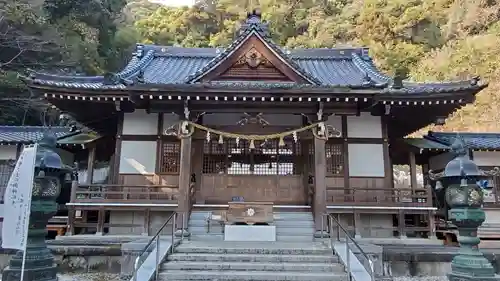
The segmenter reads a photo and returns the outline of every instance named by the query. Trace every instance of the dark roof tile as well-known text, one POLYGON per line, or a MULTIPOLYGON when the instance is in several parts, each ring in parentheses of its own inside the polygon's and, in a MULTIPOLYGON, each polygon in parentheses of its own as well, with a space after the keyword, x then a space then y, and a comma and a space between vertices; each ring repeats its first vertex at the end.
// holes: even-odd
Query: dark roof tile
POLYGON ((436 141, 449 146, 453 143, 457 136, 462 138, 467 146, 471 149, 476 150, 500 150, 500 133, 466 133, 444 132, 429 132, 427 136, 423 137, 430 140, 436 141))
MULTIPOLYGON (((47 127, 37 126, 0 126, 0 143, 7 144, 27 144, 34 143, 42 139, 44 133, 47 127)), ((51 127, 50 129, 54 132, 57 138, 60 139, 80 133, 78 132, 72 132, 70 127, 51 127)))
POLYGON ((403 141, 413 146, 421 149, 440 150, 449 150, 450 148, 449 146, 436 141, 434 141, 424 138, 407 138, 403 141))

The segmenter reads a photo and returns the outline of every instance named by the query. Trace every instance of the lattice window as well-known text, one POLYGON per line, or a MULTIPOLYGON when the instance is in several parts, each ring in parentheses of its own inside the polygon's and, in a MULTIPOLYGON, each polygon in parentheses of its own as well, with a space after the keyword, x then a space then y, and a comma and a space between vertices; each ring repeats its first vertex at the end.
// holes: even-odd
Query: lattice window
POLYGON ((263 141, 255 142, 255 148, 252 152, 252 162, 250 163, 253 167, 253 174, 260 175, 274 175, 278 173, 279 162, 278 156, 277 141, 273 140, 271 141, 263 141))
POLYGON ((228 156, 227 164, 228 162, 227 170, 225 171, 227 174, 240 175, 246 175, 253 174, 254 168, 252 165, 252 157, 250 149, 250 142, 245 140, 240 140, 237 145, 236 140, 229 140, 227 143, 228 153, 227 158, 228 156))
POLYGON ((303 164, 301 154, 301 147, 300 142, 294 142, 293 139, 285 139, 285 147, 279 147, 277 156, 278 160, 278 175, 289 175, 298 174, 302 170, 298 166, 303 164))
POLYGON ((205 141, 204 145, 203 168, 203 173, 210 174, 217 174, 222 173, 226 170, 227 156, 227 147, 224 143, 220 145, 217 141, 207 142, 205 141))
POLYGON ((296 143, 291 139, 285 141, 285 146, 279 148, 278 140, 266 141, 255 141, 254 145, 255 149, 250 149, 250 142, 245 140, 240 140, 238 144, 233 140, 225 140, 224 144, 219 144, 216 140, 209 143, 205 142, 204 148, 203 169, 203 173, 212 174, 214 173, 238 175, 248 175, 252 174, 259 175, 284 175, 299 174, 301 170, 297 168, 302 162, 300 143, 296 143))
POLYGON ((179 173, 180 167, 180 142, 176 141, 163 141, 162 144, 161 164, 160 169, 160 173, 171 174, 175 174, 179 173))
POLYGON ((340 176, 344 176, 344 157, 343 144, 327 142, 325 146, 326 154, 326 171, 327 175, 340 176))

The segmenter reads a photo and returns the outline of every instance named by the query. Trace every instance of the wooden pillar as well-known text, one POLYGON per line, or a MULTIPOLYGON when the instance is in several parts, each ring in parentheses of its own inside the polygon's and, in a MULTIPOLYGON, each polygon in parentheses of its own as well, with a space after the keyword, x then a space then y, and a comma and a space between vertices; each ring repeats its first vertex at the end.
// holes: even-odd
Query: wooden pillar
POLYGON ((189 203, 193 204, 195 203, 204 204, 204 199, 202 195, 201 188, 201 183, 203 168, 204 141, 205 140, 193 140, 193 145, 191 161, 192 165, 191 170, 190 182, 194 181, 194 198, 191 198, 192 202, 189 203))
POLYGON ((429 170, 429 166, 428 164, 424 164, 423 166, 422 164, 422 171, 424 178, 423 176, 424 182, 424 186, 427 186, 429 183, 429 176, 428 174, 429 170))
POLYGON ((406 230, 405 228, 406 224, 405 219, 405 215, 403 210, 399 210, 398 217, 398 223, 399 233, 399 237, 403 239, 406 238, 407 238, 405 230, 406 230))
POLYGON ((164 124, 163 126, 164 117, 163 113, 159 113, 158 116, 157 141, 156 139, 156 159, 155 172, 158 176, 162 171, 162 156, 163 146, 162 148, 163 143, 162 138, 163 134, 163 130, 164 124))
MULTIPOLYGON (((177 211, 184 214, 184 216, 187 216, 191 207, 190 196, 190 188, 191 166, 191 158, 192 140, 191 135, 187 137, 182 137, 181 142, 180 153, 181 151, 180 160, 179 183, 178 210, 177 211)), ((177 222, 176 221, 177 227, 176 225, 177 230, 184 228, 186 233, 187 226, 183 224, 182 216, 179 216, 177 222)), ((183 220, 187 225, 187 217, 183 220)))
POLYGON ((362 237, 362 232, 363 228, 362 227, 361 215, 358 210, 357 212, 355 209, 354 214, 354 233, 355 233, 354 237, 357 239, 362 237))
POLYGON ((381 117, 382 128, 381 128, 383 140, 383 147, 384 169, 384 180, 385 184, 384 188, 393 188, 391 197, 393 201, 400 199, 400 194, 398 190, 394 190, 394 177, 392 161, 390 157, 389 142, 388 121, 388 116, 385 115, 381 117))
POLYGON ((150 219, 150 209, 145 209, 144 214, 143 232, 142 234, 143 236, 147 236, 149 235, 150 219))
POLYGON ((19 159, 20 154, 21 155, 24 145, 22 144, 17 144, 16 149, 16 160, 19 159))
POLYGON ((99 208, 98 215, 98 219, 97 226, 96 235, 103 235, 104 229, 105 216, 105 212, 104 208, 99 208))
POLYGON ((115 147, 115 152, 112 158, 112 164, 110 173, 109 182, 113 184, 118 184, 119 178, 120 155, 121 153, 122 139, 121 139, 123 131, 123 126, 124 116, 123 112, 118 112, 117 123, 118 123, 117 127, 117 131, 115 147))
POLYGON ((343 141, 343 162, 344 184, 344 195, 348 195, 343 197, 346 198, 352 198, 354 201, 354 196, 351 197, 350 183, 349 168, 349 151, 348 134, 347 136, 348 129, 348 125, 347 116, 341 116, 341 123, 342 127, 341 129, 343 141))
POLYGON ((302 163, 301 168, 302 180, 304 188, 305 195, 306 201, 306 205, 311 205, 309 206, 313 207, 310 198, 309 176, 311 172, 311 167, 309 167, 309 162, 310 152, 309 147, 310 143, 307 141, 302 140, 304 141, 301 141, 302 163))
POLYGON ((314 138, 314 152, 315 178, 314 182, 315 186, 314 201, 313 208, 314 206, 314 216, 315 222, 316 236, 326 229, 326 223, 322 223, 323 214, 327 212, 326 205, 326 165, 325 140, 317 138, 314 138), (321 229, 323 224, 323 229, 321 229))
POLYGON ((428 214, 429 218, 429 238, 432 239, 436 239, 436 235, 435 218, 435 214, 433 210, 429 210, 428 214))
POLYGON ((93 182, 94 169, 95 165, 96 147, 94 143, 93 145, 88 148, 87 174, 86 183, 90 186, 93 182))
POLYGON ((410 182, 412 191, 412 195, 416 195, 415 194, 414 190, 417 188, 417 171, 415 153, 412 151, 410 151, 409 153, 409 157, 410 175, 410 182))
MULTIPOLYGON (((68 229, 66 233, 68 235, 75 235, 75 225, 74 227, 75 221, 76 211, 74 206, 68 206, 68 229)), ((77 176, 72 176, 74 177, 71 184, 70 203, 74 203, 76 200, 76 191, 78 187, 78 180, 77 176)))

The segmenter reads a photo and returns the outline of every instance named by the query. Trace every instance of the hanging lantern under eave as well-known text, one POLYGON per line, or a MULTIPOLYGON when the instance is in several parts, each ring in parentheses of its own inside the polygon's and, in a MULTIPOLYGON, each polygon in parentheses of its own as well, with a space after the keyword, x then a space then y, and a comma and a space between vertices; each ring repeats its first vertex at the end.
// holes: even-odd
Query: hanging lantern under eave
POLYGON ((223 136, 221 135, 219 135, 219 138, 218 143, 222 145, 224 141, 223 140, 223 136))

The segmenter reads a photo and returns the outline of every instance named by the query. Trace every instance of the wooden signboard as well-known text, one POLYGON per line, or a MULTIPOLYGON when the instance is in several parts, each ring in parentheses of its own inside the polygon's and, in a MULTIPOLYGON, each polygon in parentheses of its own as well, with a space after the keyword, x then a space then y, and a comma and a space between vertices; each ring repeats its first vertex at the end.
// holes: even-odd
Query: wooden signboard
POLYGON ((226 220, 227 224, 231 224, 244 223, 251 225, 259 223, 272 223, 274 218, 273 215, 273 202, 228 202, 229 207, 226 214, 226 220))

